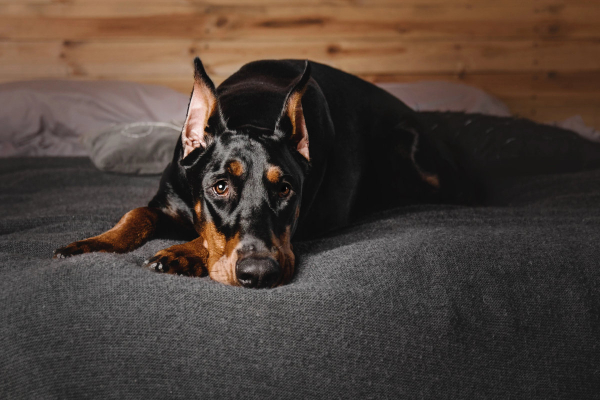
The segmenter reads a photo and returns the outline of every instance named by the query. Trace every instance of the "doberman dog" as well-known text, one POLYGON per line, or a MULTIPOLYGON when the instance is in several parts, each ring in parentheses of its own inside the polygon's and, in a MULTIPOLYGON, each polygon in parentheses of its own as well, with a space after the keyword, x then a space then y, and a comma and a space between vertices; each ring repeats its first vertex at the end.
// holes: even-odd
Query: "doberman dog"
MULTIPOLYGON (((184 125, 171 162, 163 174, 158 192, 148 206, 131 210, 110 230, 98 236, 72 243, 55 251, 55 258, 61 258, 88 252, 130 252, 154 237, 187 236, 191 241, 161 250, 146 262, 147 267, 159 272, 197 276, 209 275, 212 279, 227 284, 253 288, 275 287, 291 281, 295 264, 291 241, 311 238, 346 225, 371 213, 409 203, 422 202, 472 203, 479 201, 472 173, 466 172, 457 160, 457 151, 433 132, 449 115, 430 115, 424 118, 389 93, 359 78, 322 64, 296 60, 265 60, 247 64, 216 88, 208 76, 200 60, 196 57, 193 89, 184 125)), ((460 115, 459 119, 462 127, 468 125, 468 118, 460 115)), ((572 153, 569 159, 579 159, 572 153)))

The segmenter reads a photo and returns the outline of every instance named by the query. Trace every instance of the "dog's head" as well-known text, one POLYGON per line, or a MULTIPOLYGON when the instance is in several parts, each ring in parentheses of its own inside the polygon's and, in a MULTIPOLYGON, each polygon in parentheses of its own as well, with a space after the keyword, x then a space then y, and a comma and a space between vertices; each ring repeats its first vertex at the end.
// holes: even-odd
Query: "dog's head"
POLYGON ((272 287, 286 283, 291 279, 294 271, 295 258, 290 241, 295 229, 299 214, 304 178, 310 163, 308 136, 301 100, 310 79, 310 64, 306 62, 304 71, 291 80, 280 95, 271 89, 256 95, 256 81, 229 85, 226 93, 218 93, 200 61, 196 57, 194 87, 182 133, 179 160, 191 190, 194 203, 195 225, 209 253, 207 268, 212 279, 226 284, 257 288, 272 287), (257 108, 252 112, 262 114, 261 118, 245 118, 250 107, 257 108))

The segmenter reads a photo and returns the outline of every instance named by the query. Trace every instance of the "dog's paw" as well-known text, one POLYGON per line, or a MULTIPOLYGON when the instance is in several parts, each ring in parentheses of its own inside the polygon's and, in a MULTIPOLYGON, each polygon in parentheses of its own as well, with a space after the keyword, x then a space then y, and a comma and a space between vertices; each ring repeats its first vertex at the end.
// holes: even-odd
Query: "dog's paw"
POLYGON ((181 245, 176 245, 160 251, 152 257, 144 262, 144 266, 154 271, 158 272, 190 276, 204 276, 207 274, 205 266, 205 261, 203 256, 192 251, 181 245))
POLYGON ((100 246, 91 239, 87 239, 75 242, 68 245, 55 250, 53 253, 53 258, 60 259, 69 257, 85 253, 100 251, 105 251, 102 246, 100 246))
POLYGON ((109 241, 103 240, 99 237, 94 237, 71 243, 71 244, 58 249, 53 252, 53 258, 59 259, 61 258, 65 258, 86 253, 95 252, 122 253, 121 247, 109 241))

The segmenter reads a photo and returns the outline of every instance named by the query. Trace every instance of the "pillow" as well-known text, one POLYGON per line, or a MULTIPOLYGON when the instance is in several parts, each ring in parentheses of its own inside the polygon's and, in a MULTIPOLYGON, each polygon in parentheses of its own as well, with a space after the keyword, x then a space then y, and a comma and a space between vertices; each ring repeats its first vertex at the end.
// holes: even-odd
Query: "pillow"
POLYGON ((600 131, 595 130, 594 128, 586 125, 583 119, 580 115, 576 115, 561 121, 555 122, 551 124, 561 128, 573 131, 577 133, 588 140, 600 143, 600 131))
POLYGON ((417 111, 448 111, 474 113, 478 113, 496 116, 511 116, 509 108, 503 102, 491 95, 477 88, 463 84, 440 81, 423 81, 425 82, 407 83, 381 83, 377 85, 401 100, 410 107, 417 111))
POLYGON ((89 152, 89 156, 96 167, 103 171, 130 174, 160 174, 172 159, 175 147, 180 134, 183 123, 179 125, 169 123, 151 122, 141 122, 143 123, 119 124, 93 134, 85 135, 83 141, 89 152))
POLYGON ((83 134, 107 129, 113 125, 143 121, 148 122, 164 122, 184 120, 189 97, 166 87, 130 82, 104 81, 89 82, 52 80, 54 81, 41 81, 15 82, 0 84, 0 157, 15 156, 87 156, 87 150, 80 140, 83 134))

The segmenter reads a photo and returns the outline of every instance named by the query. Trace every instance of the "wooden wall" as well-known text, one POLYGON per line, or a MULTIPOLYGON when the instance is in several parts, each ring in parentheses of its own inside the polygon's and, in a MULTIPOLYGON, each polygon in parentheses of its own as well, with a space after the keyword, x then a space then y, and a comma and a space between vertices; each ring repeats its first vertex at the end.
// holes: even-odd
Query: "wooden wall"
POLYGON ((166 85, 186 93, 191 89, 191 59, 199 54, 217 84, 245 62, 265 58, 306 58, 330 64, 373 81, 407 81, 444 79, 476 85, 498 96, 520 115, 544 121, 580 114, 588 124, 600 128, 600 0, 220 0, 0 0, 0 81, 43 78, 94 79, 122 79, 166 85))

